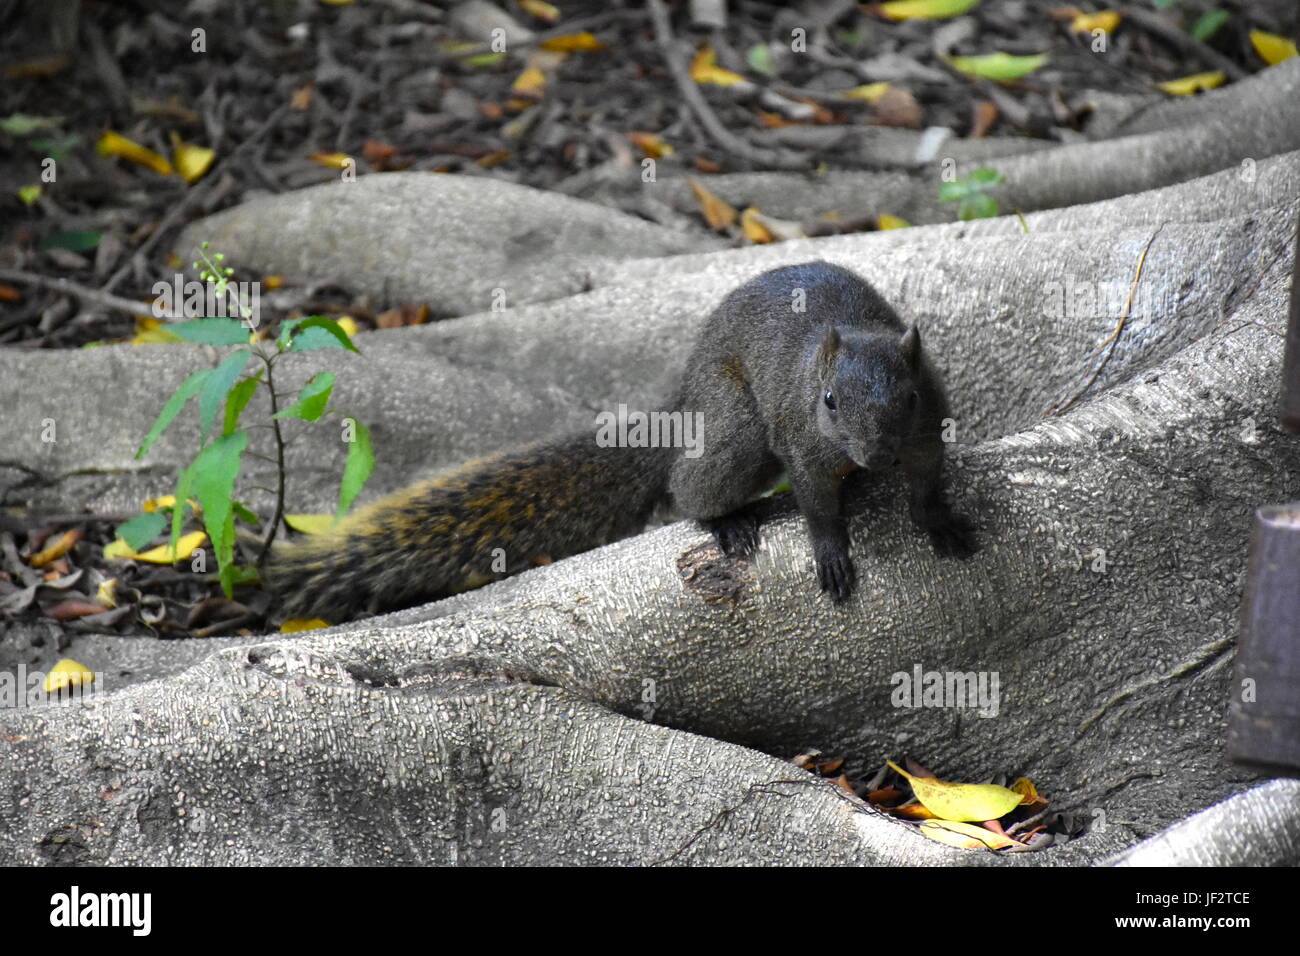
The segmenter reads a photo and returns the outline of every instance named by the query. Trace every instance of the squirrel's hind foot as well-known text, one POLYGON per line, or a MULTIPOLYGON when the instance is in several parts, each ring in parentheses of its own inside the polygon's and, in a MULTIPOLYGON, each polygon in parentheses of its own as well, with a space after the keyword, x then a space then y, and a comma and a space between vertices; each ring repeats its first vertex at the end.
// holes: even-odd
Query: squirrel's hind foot
POLYGON ((969 520, 958 514, 949 512, 943 519, 930 523, 925 527, 934 549, 940 557, 966 559, 974 555, 980 549, 974 526, 969 520))
POLYGON ((728 556, 744 557, 750 555, 757 549, 759 542, 759 517, 753 507, 747 505, 719 518, 707 519, 700 522, 712 534, 720 549, 728 556))

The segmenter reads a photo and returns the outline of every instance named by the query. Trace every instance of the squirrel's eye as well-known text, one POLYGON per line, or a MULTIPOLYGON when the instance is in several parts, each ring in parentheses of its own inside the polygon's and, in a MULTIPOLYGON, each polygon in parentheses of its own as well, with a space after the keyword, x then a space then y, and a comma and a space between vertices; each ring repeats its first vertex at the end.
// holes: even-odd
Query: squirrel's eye
POLYGON ((825 393, 824 400, 828 410, 835 411, 837 407, 837 403, 833 394, 830 390, 825 393))

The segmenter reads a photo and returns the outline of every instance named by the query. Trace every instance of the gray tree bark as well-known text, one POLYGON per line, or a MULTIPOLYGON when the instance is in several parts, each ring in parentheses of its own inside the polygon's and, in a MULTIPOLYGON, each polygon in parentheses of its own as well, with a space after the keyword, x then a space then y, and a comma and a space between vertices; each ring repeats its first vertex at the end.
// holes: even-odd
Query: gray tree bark
MULTIPOLYGON (((65 649, 6 637, 1 665, 45 666, 67 653, 103 674, 109 693, 78 706, 20 710, 0 715, 0 861, 28 863, 343 863, 894 864, 1275 863, 1300 861, 1300 784, 1262 781, 1225 759, 1224 726, 1252 509, 1298 496, 1295 443, 1276 427, 1276 402, 1300 184, 1300 152, 1260 160, 1250 182, 1235 168, 1168 189, 1030 216, 1027 236, 1014 219, 722 252, 615 262, 597 252, 572 260, 591 292, 359 338, 363 356, 328 356, 340 371, 336 402, 374 425, 380 468, 367 494, 378 495, 436 467, 584 422, 592 410, 651 401, 674 379, 701 318, 733 285, 775 264, 820 256, 860 271, 919 326, 953 393, 958 442, 951 466, 955 502, 982 525, 983 551, 968 563, 939 562, 907 521, 896 484, 860 488, 851 510, 859 591, 843 608, 818 596, 802 521, 780 502, 752 562, 722 558, 697 526, 681 522, 436 604, 317 633, 192 645, 90 636, 65 649), (908 754, 953 780, 1025 774, 1054 802, 1092 820, 1088 835, 1040 853, 1003 858, 940 847, 781 760, 809 746, 869 765, 908 754), (892 675, 923 669, 997 672, 1002 693, 996 716, 891 705, 892 675), (1145 252, 1133 307, 1103 371, 1088 385, 1145 252), (1058 308, 1057 285, 1069 281, 1069 309, 1058 308)), ((166 393, 217 353, 200 347, 122 347, 63 354, 0 352, 0 501, 9 506, 118 510, 165 491, 192 447, 183 418, 141 465, 130 457, 166 393), (39 439, 47 418, 60 425, 56 445, 39 439)), ((253 270, 335 204, 325 189, 280 198, 281 234, 258 206, 227 213, 216 225, 231 261, 253 270)), ((339 442, 327 435, 299 441, 292 461, 295 510, 326 509, 335 495, 339 442)), ((404 216, 386 197, 400 180, 408 209, 436 210, 446 182, 379 177, 344 186, 356 215, 404 216)), ((465 192, 455 216, 473 220, 476 202, 510 204, 515 228, 539 228, 552 213, 548 197, 465 192)), ((320 240, 337 247, 339 278, 358 283, 375 263, 347 252, 378 227, 368 223, 320 240)), ((305 378, 323 359, 312 354, 287 367, 305 378)))

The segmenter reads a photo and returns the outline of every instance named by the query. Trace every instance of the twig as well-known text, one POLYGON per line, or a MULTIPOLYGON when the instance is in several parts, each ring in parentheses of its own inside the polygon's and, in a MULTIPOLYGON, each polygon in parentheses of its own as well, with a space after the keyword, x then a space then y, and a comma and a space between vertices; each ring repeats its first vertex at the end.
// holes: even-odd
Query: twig
POLYGON ((254 353, 263 359, 267 370, 266 383, 270 392, 271 412, 271 421, 274 426, 273 432, 276 442, 277 482, 275 511, 256 563, 259 568, 263 567, 268 556, 284 513, 286 477, 285 458, 285 444, 280 425, 280 419, 276 418, 278 404, 273 379, 273 362, 258 348, 254 353))
POLYGON ((30 284, 50 289, 90 302, 110 308, 122 310, 133 314, 148 315, 152 314, 153 308, 150 304, 117 296, 110 293, 82 285, 65 278, 44 276, 39 274, 18 270, 0 268, 0 280, 30 284))
POLYGON ((1199 59, 1204 63, 1222 72, 1233 80, 1243 79, 1247 74, 1234 62, 1184 31, 1154 11, 1128 5, 1118 7, 1126 18, 1163 41, 1178 48, 1181 52, 1199 59))
POLYGON ((252 144, 261 142, 264 138, 290 109, 290 104, 281 104, 257 130, 243 141, 227 156, 217 161, 199 186, 187 190, 167 214, 149 237, 134 251, 130 257, 109 279, 104 287, 104 292, 110 292, 128 274, 134 263, 146 257, 168 232, 186 209, 192 205, 219 178, 216 174, 226 168, 252 144))
POLYGON ((1104 340, 1099 348, 1104 350, 1101 359, 1086 382, 1073 397, 1046 410, 1045 415, 1057 414, 1065 411, 1078 401, 1096 381, 1108 363, 1114 350, 1114 346, 1124 329, 1132 307, 1134 296, 1142 274, 1147 254, 1156 237, 1160 234, 1165 224, 1162 222, 1146 243, 1138 260, 1134 276, 1125 305, 1114 331, 1104 340))
POLYGON ((734 134, 721 123, 690 76, 687 67, 676 48, 667 11, 662 0, 646 0, 654 25, 656 40, 668 69, 683 99, 689 106, 707 133, 724 149, 755 164, 774 169, 808 171, 812 164, 808 158, 785 152, 772 152, 755 147, 734 134))

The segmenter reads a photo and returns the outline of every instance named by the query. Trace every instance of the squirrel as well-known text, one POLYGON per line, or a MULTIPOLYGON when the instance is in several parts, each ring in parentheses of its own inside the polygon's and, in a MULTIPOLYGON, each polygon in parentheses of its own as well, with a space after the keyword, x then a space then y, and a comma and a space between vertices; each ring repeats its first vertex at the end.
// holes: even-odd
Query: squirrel
POLYGON ((836 604, 851 596, 855 580, 846 521, 841 511, 841 481, 852 471, 881 472, 900 464, 909 481, 911 517, 941 556, 967 557, 978 548, 970 523, 952 511, 944 496, 942 422, 950 414, 941 381, 923 352, 918 328, 907 325, 867 282, 846 268, 818 261, 768 270, 732 291, 711 314, 701 330, 671 408, 700 421, 707 439, 694 455, 681 447, 600 443, 594 429, 481 459, 414 485, 356 511, 325 532, 275 546, 266 575, 289 617, 316 616, 334 622, 427 602, 637 533, 661 504, 702 524, 726 555, 750 555, 759 543, 760 512, 754 501, 785 473, 810 535, 819 585, 836 604))

